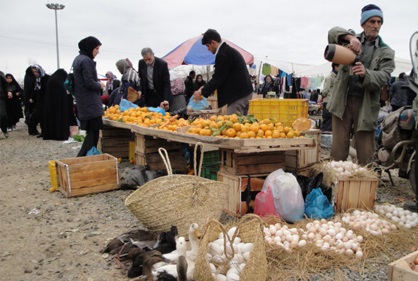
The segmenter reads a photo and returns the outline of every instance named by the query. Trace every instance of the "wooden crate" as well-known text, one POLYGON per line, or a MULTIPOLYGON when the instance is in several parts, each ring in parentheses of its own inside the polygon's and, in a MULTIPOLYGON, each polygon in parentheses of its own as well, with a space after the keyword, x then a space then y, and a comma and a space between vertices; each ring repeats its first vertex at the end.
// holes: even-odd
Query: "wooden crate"
POLYGON ((307 134, 311 137, 315 139, 315 147, 310 149, 294 150, 290 150, 285 152, 285 162, 286 168, 294 168, 298 169, 307 167, 316 163, 320 161, 320 130, 312 130, 307 134))
POLYGON ((256 153, 236 153, 232 150, 220 149, 221 159, 221 163, 220 170, 221 172, 233 175, 245 175, 268 174, 280 168, 285 169, 285 151, 276 151, 256 153))
POLYGON ((176 142, 171 142, 164 139, 156 138, 139 134, 136 134, 135 162, 136 165, 147 165, 150 170, 162 170, 166 171, 165 165, 158 151, 161 146, 167 150, 170 161, 171 166, 173 170, 177 170, 182 172, 186 171, 187 160, 183 154, 182 147, 180 143, 176 142))
MULTIPOLYGON (((217 177, 217 181, 225 183, 229 186, 226 200, 225 201, 225 212, 231 215, 239 217, 247 213, 247 206, 244 198, 242 198, 242 192, 245 192, 248 182, 248 176, 242 176, 232 175, 222 172, 218 172, 217 177)), ((265 179, 268 174, 263 174, 259 175, 254 175, 250 177, 251 193, 254 200, 256 195, 261 190, 265 179)), ((250 205, 252 206, 253 201, 250 205)))
POLYGON ((300 175, 308 177, 312 177, 313 172, 312 165, 307 167, 301 168, 296 168, 286 167, 286 170, 284 171, 291 173, 295 175, 300 175))
MULTIPOLYGON (((388 280, 391 281, 414 281, 418 280, 418 272, 411 269, 413 268, 409 265, 413 263, 416 258, 418 258, 418 251, 416 251, 412 253, 397 260, 393 262, 388 265, 388 280)), ((418 268, 418 265, 414 265, 417 266, 418 268)))
POLYGON ((129 142, 132 141, 132 134, 130 130, 126 129, 119 128, 115 128, 110 126, 104 126, 104 128, 100 131, 100 135, 98 145, 98 149, 102 151, 103 153, 107 153, 114 156, 118 158, 129 158, 129 142))
POLYGON ((355 178, 340 178, 336 187, 335 211, 338 213, 340 212, 344 212, 350 209, 360 209, 373 210, 378 184, 378 178, 353 179, 355 178))
POLYGON ((59 183, 59 190, 67 197, 71 197, 107 191, 117 189, 119 184, 119 175, 117 158, 108 154, 99 154, 99 155, 71 158, 56 160, 56 165, 59 183))

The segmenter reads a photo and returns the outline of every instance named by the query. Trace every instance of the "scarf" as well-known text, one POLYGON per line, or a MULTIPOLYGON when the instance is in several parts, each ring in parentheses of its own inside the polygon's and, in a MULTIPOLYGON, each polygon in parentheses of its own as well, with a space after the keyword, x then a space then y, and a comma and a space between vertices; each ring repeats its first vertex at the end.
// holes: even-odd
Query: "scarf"
POLYGON ((106 89, 107 89, 109 93, 113 90, 113 85, 114 79, 117 77, 110 71, 108 71, 105 75, 109 77, 106 84, 106 89))
POLYGON ((44 75, 45 77, 45 72, 41 66, 37 64, 35 64, 30 67, 32 68, 36 68, 39 74, 39 75, 35 80, 34 90, 37 91, 41 90, 41 79, 44 75))
POLYGON ((122 80, 123 80, 134 83, 135 85, 139 85, 140 81, 140 79, 138 73, 133 69, 129 60, 125 59, 122 59, 118 61, 117 60, 116 65, 119 71, 122 75, 122 80))

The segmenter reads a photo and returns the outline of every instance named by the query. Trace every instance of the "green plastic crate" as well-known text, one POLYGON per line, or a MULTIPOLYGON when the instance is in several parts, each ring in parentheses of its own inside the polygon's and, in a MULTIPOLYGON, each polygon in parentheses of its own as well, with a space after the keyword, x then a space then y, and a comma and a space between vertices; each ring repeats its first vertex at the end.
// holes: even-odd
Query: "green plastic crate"
POLYGON ((218 163, 213 163, 209 165, 203 165, 202 168, 201 177, 212 180, 217 181, 217 174, 220 168, 220 162, 216 162, 218 163))

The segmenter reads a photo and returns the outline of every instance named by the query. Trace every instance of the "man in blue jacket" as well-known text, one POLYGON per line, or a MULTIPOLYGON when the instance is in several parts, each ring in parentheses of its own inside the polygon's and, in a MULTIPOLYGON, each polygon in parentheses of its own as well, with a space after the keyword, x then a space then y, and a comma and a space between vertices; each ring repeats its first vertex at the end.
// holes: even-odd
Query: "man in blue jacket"
POLYGON ((227 115, 233 114, 238 112, 247 116, 249 101, 251 98, 253 90, 248 70, 244 59, 238 51, 222 41, 220 34, 215 29, 208 29, 203 35, 202 44, 206 46, 211 53, 216 55, 215 62, 215 70, 211 80, 204 86, 194 92, 194 96, 198 99, 200 99, 202 95, 207 97, 217 89, 218 95, 218 106, 219 108, 227 104, 227 115))

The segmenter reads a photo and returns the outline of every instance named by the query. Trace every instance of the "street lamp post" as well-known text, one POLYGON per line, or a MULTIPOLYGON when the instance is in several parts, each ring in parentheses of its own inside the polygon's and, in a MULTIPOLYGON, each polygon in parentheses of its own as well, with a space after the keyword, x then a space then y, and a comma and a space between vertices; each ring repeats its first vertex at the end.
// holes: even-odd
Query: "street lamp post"
POLYGON ((57 69, 61 68, 60 67, 59 58, 59 53, 58 28, 57 14, 57 10, 61 10, 65 8, 65 5, 56 3, 49 3, 45 5, 50 9, 54 10, 55 12, 55 21, 56 37, 56 41, 57 59, 57 69))

